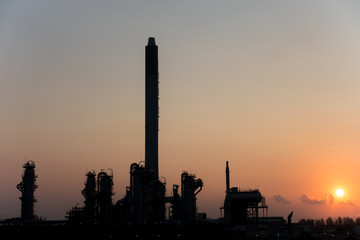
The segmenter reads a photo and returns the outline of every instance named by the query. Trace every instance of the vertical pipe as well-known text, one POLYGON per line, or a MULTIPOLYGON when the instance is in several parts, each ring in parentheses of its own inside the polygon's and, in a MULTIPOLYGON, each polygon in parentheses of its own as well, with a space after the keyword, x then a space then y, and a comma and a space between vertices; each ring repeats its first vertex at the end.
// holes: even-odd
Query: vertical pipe
POLYGON ((152 171, 158 180, 158 146, 159 104, 158 106, 159 98, 159 89, 158 56, 158 48, 155 42, 155 38, 151 37, 148 40, 148 44, 145 49, 145 116, 145 168, 150 171, 152 171))
POLYGON ((228 161, 226 161, 226 193, 228 193, 230 189, 230 179, 229 175, 230 173, 229 168, 228 161))

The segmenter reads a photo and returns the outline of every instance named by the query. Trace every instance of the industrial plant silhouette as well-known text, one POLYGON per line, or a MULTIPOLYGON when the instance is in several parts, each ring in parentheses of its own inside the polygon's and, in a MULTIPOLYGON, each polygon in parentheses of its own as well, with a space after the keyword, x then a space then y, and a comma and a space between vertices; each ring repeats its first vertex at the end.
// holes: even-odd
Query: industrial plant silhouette
POLYGON ((225 174, 226 178, 224 204, 220 209, 223 214, 219 219, 207 219, 206 214, 197 212, 197 196, 201 191, 204 185, 203 180, 185 171, 179 174, 181 185, 173 185, 170 197, 166 195, 166 187, 164 182, 160 180, 158 169, 159 93, 158 47, 151 36, 145 49, 145 162, 133 163, 129 166, 130 174, 130 180, 124 197, 113 204, 113 173, 111 169, 101 170, 97 173, 93 170, 86 173, 85 187, 81 192, 84 198, 84 205, 72 207, 66 214, 67 221, 46 221, 34 215, 35 191, 38 187, 36 183, 35 164, 32 160, 24 164, 24 172, 21 182, 17 186, 21 193, 21 217, 2 221, 0 228, 0 236, 36 238, 49 234, 49 239, 63 239, 68 236, 93 239, 156 239, 225 238, 229 239, 241 237, 245 238, 260 237, 260 235, 251 235, 265 229, 268 233, 267 237, 272 238, 272 232, 281 232, 289 238, 296 231, 291 225, 292 212, 288 219, 289 225, 285 226, 285 220, 281 217, 268 217, 266 201, 258 189, 252 190, 240 190, 236 187, 230 187, 230 176, 229 163, 226 161, 225 174))

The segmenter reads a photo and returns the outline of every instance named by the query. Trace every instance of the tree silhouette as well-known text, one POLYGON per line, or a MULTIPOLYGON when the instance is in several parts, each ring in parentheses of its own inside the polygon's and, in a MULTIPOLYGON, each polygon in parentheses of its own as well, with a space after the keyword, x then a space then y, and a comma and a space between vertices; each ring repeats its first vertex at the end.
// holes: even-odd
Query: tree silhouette
POLYGON ((315 219, 315 225, 316 227, 320 227, 325 225, 325 222, 323 218, 319 219, 315 219))
POLYGON ((356 223, 355 222, 352 218, 346 217, 344 217, 343 220, 343 225, 346 226, 352 226, 356 223))
POLYGON ((334 224, 334 220, 330 217, 329 216, 326 220, 326 225, 329 226, 333 226, 334 224))
POLYGON ((340 217, 338 217, 335 221, 335 225, 340 226, 344 225, 343 224, 343 219, 340 217))

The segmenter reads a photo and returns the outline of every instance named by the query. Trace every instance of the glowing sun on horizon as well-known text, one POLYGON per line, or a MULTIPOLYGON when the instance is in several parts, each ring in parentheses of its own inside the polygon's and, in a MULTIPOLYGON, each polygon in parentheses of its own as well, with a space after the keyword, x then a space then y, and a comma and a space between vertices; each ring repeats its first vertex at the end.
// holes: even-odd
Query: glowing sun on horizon
POLYGON ((342 197, 344 195, 344 191, 342 189, 338 189, 336 190, 336 194, 338 197, 342 197))

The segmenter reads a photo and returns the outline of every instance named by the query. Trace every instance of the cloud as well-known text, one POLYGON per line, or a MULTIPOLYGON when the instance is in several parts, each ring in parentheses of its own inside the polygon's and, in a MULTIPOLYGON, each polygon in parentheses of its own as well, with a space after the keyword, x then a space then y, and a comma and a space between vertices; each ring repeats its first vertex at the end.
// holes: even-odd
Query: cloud
POLYGON ((347 201, 340 201, 339 204, 340 204, 348 206, 355 206, 354 203, 353 203, 349 200, 345 200, 347 201))
POLYGON ((331 194, 330 193, 327 197, 330 204, 333 204, 335 201, 335 197, 331 194))
POLYGON ((313 199, 309 198, 309 196, 305 194, 303 194, 302 196, 301 194, 300 200, 302 203, 316 205, 322 205, 326 204, 326 199, 319 199, 321 200, 313 199))
POLYGON ((274 198, 275 202, 285 204, 290 204, 291 202, 287 200, 280 195, 275 195, 274 197, 273 195, 273 200, 274 198))
POLYGON ((355 204, 349 200, 337 200, 334 196, 333 194, 330 194, 326 197, 328 198, 328 202, 331 204, 335 204, 334 203, 343 205, 348 206, 355 206, 355 204))
POLYGON ((329 204, 330 205, 336 204, 337 205, 349 206, 356 207, 356 206, 352 201, 348 200, 343 200, 336 198, 333 194, 329 194, 323 199, 311 199, 307 194, 303 194, 302 196, 301 194, 300 200, 301 202, 306 204, 321 205, 329 204))

